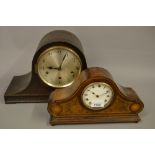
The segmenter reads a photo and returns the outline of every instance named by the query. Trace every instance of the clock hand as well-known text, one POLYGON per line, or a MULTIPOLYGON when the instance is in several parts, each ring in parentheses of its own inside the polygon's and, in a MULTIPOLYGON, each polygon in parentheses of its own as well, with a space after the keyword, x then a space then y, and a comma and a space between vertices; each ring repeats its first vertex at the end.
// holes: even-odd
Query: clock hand
POLYGON ((62 66, 63 63, 65 59, 67 54, 64 55, 66 56, 64 56, 62 61, 59 67, 58 68, 56 67, 50 67, 52 66, 46 67, 51 70, 53 69, 60 70, 61 70, 62 66))
POLYGON ((107 93, 108 92, 104 93, 98 96, 101 96, 107 94, 107 93))
POLYGON ((49 66, 50 67, 46 67, 51 70, 54 69, 58 70, 58 68, 49 66))
POLYGON ((62 61, 58 69, 59 70, 61 70, 62 66, 63 63, 65 59, 67 54, 64 55, 66 56, 64 56, 62 61))
POLYGON ((94 92, 90 90, 94 96, 95 95, 98 99, 99 95, 95 94, 94 92))

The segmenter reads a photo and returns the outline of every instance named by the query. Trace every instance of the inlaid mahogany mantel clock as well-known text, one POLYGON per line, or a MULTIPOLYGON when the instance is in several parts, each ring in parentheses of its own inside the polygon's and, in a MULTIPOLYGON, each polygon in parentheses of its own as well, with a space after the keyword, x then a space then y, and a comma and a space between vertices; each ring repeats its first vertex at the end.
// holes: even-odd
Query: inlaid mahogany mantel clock
POLYGON ((83 48, 79 39, 73 34, 67 31, 59 30, 48 33, 40 42, 32 61, 32 71, 25 75, 19 76, 15 76, 11 82, 5 94, 5 102, 8 103, 28 103, 28 102, 32 103, 43 102, 47 103, 49 95, 51 91, 55 90, 55 88, 63 88, 71 85, 76 79, 80 75, 81 71, 87 68, 86 60, 83 52, 83 48))
POLYGON ((95 67, 93 68, 89 68, 83 71, 78 79, 70 86, 62 89, 58 89, 51 93, 48 106, 48 111, 51 117, 50 122, 52 125, 63 124, 72 124, 93 123, 99 123, 134 122, 138 122, 141 118, 137 115, 142 110, 144 106, 142 102, 133 89, 121 86, 116 83, 113 79, 110 73, 106 70, 102 68, 95 67))

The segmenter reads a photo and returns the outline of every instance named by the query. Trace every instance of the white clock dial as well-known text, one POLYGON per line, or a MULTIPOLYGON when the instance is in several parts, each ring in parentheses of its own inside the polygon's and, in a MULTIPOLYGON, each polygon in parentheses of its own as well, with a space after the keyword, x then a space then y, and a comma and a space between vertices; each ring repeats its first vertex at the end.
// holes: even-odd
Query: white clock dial
POLYGON ((50 86, 58 88, 65 87, 71 85, 74 81, 79 75, 81 71, 81 62, 80 58, 72 49, 60 46, 56 46, 58 47, 53 47, 48 49, 41 54, 38 60, 37 66, 37 70, 39 75, 43 82, 50 86))
POLYGON ((113 90, 109 84, 102 82, 96 82, 89 84, 84 90, 82 94, 82 100, 85 106, 91 109, 96 110, 103 109, 107 107, 107 106, 111 104, 112 99, 114 95, 114 94, 113 90))

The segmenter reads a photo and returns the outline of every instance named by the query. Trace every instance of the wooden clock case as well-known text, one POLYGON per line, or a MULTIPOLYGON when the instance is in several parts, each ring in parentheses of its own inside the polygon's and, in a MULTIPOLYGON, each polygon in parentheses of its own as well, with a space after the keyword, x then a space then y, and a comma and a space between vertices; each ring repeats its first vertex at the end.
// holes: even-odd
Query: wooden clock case
POLYGON ((106 70, 102 68, 98 68, 96 67, 94 68, 90 68, 83 71, 80 76, 75 83, 74 83, 69 87, 61 89, 58 89, 51 93, 48 106, 48 111, 51 117, 50 116, 50 121, 51 125, 64 124, 72 124, 93 123, 103 123, 130 122, 136 122, 140 121, 140 116, 139 118, 138 113, 142 110, 144 106, 142 102, 139 98, 136 93, 133 89, 121 86, 115 83, 110 73, 106 70), (94 111, 84 106, 81 99, 81 94, 83 90, 88 84, 92 83, 93 82, 105 82, 107 83, 113 88, 114 92, 114 96, 111 104, 105 109, 94 111))
POLYGON ((41 81, 36 71, 36 66, 38 58, 42 52, 43 52, 48 48, 54 46, 64 46, 68 47, 72 49, 80 56, 82 64, 82 70, 86 69, 87 67, 86 61, 85 57, 83 53, 83 48, 79 39, 73 34, 67 31, 60 30, 56 30, 51 32, 44 36, 42 40, 40 42, 33 58, 32 65, 32 71, 27 74, 20 76, 14 76, 12 80, 4 95, 5 101, 6 104, 17 103, 46 103, 48 102, 49 94, 55 89, 48 86, 41 81))

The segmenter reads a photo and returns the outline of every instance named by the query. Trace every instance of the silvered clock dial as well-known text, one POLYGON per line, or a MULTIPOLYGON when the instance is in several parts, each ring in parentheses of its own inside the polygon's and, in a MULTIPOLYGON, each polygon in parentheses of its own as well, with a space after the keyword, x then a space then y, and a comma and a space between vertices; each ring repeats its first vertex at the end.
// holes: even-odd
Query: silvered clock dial
POLYGON ((55 47, 49 48, 42 53, 39 58, 37 64, 37 71, 39 75, 39 76, 44 83, 48 85, 56 88, 60 88, 65 87, 71 85, 74 81, 79 75, 81 71, 81 61, 79 57, 72 49, 62 46, 57 46, 55 47))

